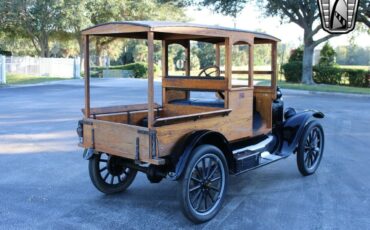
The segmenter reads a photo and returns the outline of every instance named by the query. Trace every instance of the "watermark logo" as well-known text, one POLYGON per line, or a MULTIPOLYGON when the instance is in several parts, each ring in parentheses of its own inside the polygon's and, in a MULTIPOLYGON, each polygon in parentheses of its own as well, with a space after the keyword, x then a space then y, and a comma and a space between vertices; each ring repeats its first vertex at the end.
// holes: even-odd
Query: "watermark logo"
POLYGON ((355 27, 357 10, 358 10, 358 0, 318 0, 319 9, 320 13, 322 26, 324 30, 330 33, 342 34, 351 32, 355 27))

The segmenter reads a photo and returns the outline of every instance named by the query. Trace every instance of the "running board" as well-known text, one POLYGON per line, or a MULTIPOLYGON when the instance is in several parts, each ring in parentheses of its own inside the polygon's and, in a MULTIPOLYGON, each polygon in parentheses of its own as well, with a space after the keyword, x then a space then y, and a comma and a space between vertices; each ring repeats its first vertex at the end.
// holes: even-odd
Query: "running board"
POLYGON ((266 151, 266 152, 261 153, 258 162, 259 163, 255 165, 250 167, 240 168, 236 168, 236 170, 234 173, 234 175, 238 175, 244 173, 258 168, 272 163, 275 162, 279 161, 279 160, 287 158, 289 156, 282 156, 271 154, 270 153, 266 151))
POLYGON ((274 136, 270 135, 264 140, 257 144, 249 146, 239 149, 234 150, 233 153, 235 155, 241 154, 244 153, 249 153, 251 154, 259 152, 259 153, 265 151, 268 146, 274 141, 274 136))
POLYGON ((276 142, 276 138, 271 135, 265 139, 257 144, 237 149, 233 151, 234 160, 234 164, 232 168, 232 171, 235 175, 243 172, 248 171, 261 166, 274 162, 283 158, 282 156, 274 155, 269 152, 270 146, 276 142))

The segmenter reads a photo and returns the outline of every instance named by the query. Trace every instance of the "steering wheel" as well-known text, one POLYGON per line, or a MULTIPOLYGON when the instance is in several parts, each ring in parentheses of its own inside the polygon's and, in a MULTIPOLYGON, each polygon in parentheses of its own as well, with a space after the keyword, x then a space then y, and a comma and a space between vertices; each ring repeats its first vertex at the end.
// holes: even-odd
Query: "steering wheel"
MULTIPOLYGON (((198 75, 198 77, 202 77, 203 74, 206 77, 212 77, 213 72, 214 73, 218 73, 220 72, 220 68, 216 65, 212 65, 214 66, 209 66, 201 70, 201 71, 198 75)), ((217 91, 216 94, 216 96, 220 99, 224 100, 225 98, 224 93, 221 91, 217 91)))
POLYGON ((214 65, 213 66, 209 66, 204 68, 205 69, 202 69, 198 75, 198 77, 202 77, 203 76, 208 77, 212 77, 211 75, 215 73, 219 73, 220 72, 220 68, 218 66, 214 65))

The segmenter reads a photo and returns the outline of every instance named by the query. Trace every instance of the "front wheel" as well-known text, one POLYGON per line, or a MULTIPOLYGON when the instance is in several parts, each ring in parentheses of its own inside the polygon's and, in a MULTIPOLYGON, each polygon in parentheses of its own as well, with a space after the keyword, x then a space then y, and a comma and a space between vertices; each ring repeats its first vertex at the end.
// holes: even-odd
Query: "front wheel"
POLYGON ((307 176, 313 174, 318 168, 322 158, 324 147, 324 134, 323 129, 321 125, 318 121, 311 121, 305 128, 302 136, 299 142, 297 152, 297 162, 298 168, 300 172, 303 176, 307 176))
POLYGON ((136 177, 137 171, 133 169, 124 167, 122 164, 122 158, 104 153, 95 154, 89 161, 89 174, 92 182, 97 189, 103 193, 107 194, 111 194, 121 192, 125 190, 129 187, 136 177))
POLYGON ((218 212, 221 208, 224 200, 228 181, 228 167, 224 154, 217 148, 210 145, 202 145, 193 150, 191 158, 187 165, 187 167, 179 182, 179 197, 182 210, 186 217, 196 223, 201 223, 212 219, 218 212))

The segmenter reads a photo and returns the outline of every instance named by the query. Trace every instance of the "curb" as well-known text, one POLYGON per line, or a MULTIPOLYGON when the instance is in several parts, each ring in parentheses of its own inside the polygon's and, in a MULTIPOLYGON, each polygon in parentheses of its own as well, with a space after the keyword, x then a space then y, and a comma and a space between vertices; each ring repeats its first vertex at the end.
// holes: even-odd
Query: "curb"
POLYGON ((39 83, 31 84, 25 84, 11 85, 7 84, 3 85, 0 85, 0 88, 21 88, 32 87, 39 86, 52 85, 56 83, 62 83, 62 82, 66 83, 66 81, 70 82, 75 81, 80 79, 67 79, 65 80, 59 80, 43 82, 39 83))

